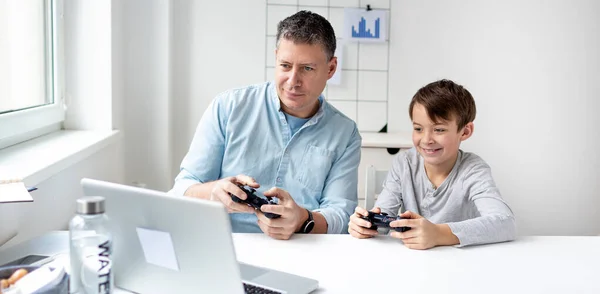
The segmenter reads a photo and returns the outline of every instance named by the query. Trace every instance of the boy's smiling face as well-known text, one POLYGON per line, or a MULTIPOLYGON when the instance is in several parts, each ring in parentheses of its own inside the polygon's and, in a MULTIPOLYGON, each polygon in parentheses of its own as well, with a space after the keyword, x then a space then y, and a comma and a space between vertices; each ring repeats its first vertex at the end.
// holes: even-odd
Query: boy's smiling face
POLYGON ((412 109, 413 127, 413 144, 424 159, 426 165, 438 168, 442 168, 451 169, 456 159, 461 142, 469 138, 472 134, 474 126, 471 121, 459 131, 455 115, 451 120, 446 121, 441 119, 437 122, 432 121, 423 105, 416 103, 412 109))

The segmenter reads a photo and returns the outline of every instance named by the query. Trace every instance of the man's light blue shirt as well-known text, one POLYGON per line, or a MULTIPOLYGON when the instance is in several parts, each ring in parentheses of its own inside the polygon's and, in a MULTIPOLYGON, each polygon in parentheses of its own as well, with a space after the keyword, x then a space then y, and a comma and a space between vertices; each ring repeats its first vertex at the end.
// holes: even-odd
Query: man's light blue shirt
MULTIPOLYGON (((328 233, 345 233, 350 216, 357 205, 357 181, 360 156, 361 138, 355 123, 320 97, 321 104, 317 113, 292 134, 273 83, 268 82, 221 93, 214 99, 200 120, 188 153, 184 158, 172 192, 176 195, 183 195, 192 184, 214 181, 223 178, 243 174, 253 177, 261 186, 258 190, 260 195, 272 187, 279 187, 289 192, 299 206, 322 213, 328 224, 328 233)), ((255 214, 231 213, 232 232, 260 232, 255 214)))

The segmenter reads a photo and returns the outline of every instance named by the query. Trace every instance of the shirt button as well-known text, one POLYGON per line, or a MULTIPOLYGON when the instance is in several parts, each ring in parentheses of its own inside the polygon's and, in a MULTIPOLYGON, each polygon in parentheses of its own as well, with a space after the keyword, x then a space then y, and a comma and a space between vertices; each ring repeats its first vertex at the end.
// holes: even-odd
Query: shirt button
POLYGON ((277 182, 281 182, 281 178, 279 176, 277 179, 277 182))

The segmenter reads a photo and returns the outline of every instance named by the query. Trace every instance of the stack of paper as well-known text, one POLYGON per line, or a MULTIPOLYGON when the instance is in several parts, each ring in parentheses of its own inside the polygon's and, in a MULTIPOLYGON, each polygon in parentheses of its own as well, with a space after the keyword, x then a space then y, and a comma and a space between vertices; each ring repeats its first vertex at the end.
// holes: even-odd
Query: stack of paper
POLYGON ((23 202, 33 202, 33 198, 32 198, 23 182, 11 182, 7 183, 0 183, 0 203, 23 202))

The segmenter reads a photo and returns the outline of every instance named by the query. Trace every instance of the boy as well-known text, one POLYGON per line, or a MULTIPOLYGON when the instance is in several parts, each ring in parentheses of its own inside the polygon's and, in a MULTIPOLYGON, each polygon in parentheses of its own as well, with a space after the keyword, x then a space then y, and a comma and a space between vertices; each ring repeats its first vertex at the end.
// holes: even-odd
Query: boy
MULTIPOLYGON (((412 229, 404 232, 390 231, 392 237, 400 239, 410 249, 426 249, 442 245, 456 245, 463 246, 507 241, 515 239, 516 230, 514 216, 508 204, 504 202, 492 178, 490 167, 477 155, 459 150, 460 143, 473 135, 476 107, 472 95, 463 87, 449 80, 441 80, 429 84, 419 90, 414 96, 409 107, 409 114, 413 124, 413 143, 415 147, 396 156, 383 186, 383 190, 372 211, 376 213, 384 212, 395 217, 400 210, 402 219, 390 223, 391 227, 408 227, 412 229)), ((359 217, 369 215, 365 208, 357 207, 350 220, 348 233, 357 238, 368 238, 377 235, 377 231, 370 228, 371 223, 359 217)))

